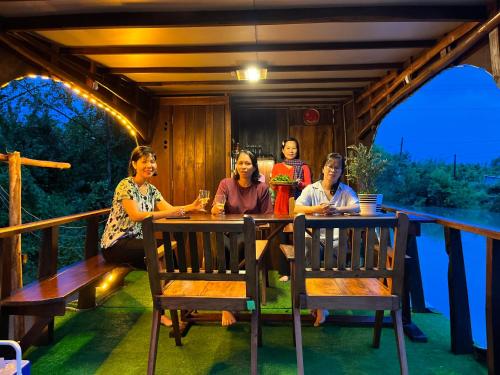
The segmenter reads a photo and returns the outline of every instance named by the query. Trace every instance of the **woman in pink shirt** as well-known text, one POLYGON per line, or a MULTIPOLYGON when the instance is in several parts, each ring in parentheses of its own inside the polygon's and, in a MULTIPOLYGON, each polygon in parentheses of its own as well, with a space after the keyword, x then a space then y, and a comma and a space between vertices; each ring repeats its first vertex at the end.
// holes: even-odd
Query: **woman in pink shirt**
MULTIPOLYGON (((211 214, 219 214, 223 213, 232 214, 272 214, 273 210, 268 187, 265 183, 259 181, 259 172, 257 163, 257 159, 252 152, 245 150, 241 150, 238 154, 236 160, 236 169, 232 178, 226 178, 221 181, 217 190, 216 195, 223 194, 227 198, 223 209, 215 204, 212 207, 211 214)), ((233 324, 237 321, 232 311, 222 311, 222 326, 228 326, 233 324)))

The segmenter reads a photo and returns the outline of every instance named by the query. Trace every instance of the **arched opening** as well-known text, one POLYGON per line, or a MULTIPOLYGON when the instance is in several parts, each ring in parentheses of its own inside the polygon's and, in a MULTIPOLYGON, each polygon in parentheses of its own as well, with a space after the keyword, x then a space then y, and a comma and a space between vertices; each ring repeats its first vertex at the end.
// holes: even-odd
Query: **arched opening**
MULTIPOLYGON (((437 76, 387 115, 380 125, 374 144, 384 151, 389 162, 380 184, 385 202, 475 224, 497 227, 500 220, 500 152, 498 146, 500 139, 500 92, 491 75, 482 69, 468 65, 448 69, 437 76)), ((422 236, 418 238, 422 273, 426 300, 428 304, 445 314, 449 314, 447 283, 448 258, 445 249, 442 226, 437 225, 423 225, 422 236)), ((465 261, 474 340, 481 347, 486 347, 485 328, 485 238, 463 231, 462 240, 465 261)))
MULTIPOLYGON (((21 156, 33 159, 66 162, 71 163, 71 169, 62 170, 30 167, 22 167, 22 210, 23 222, 29 222, 102 208, 110 205, 115 185, 127 172, 127 164, 130 151, 136 144, 133 130, 123 117, 109 107, 69 84, 43 77, 25 77, 11 82, 0 89, 0 137, 1 153, 19 151, 21 156)), ((63 265, 73 263, 83 257, 83 252, 85 228, 73 225, 60 228, 60 249, 63 265)), ((23 269, 26 283, 36 276, 39 238, 31 234, 22 236, 22 249, 28 260, 23 269)), ((0 203, 3 208, 0 212, 0 226, 8 226, 8 167, 0 168, 0 203)))

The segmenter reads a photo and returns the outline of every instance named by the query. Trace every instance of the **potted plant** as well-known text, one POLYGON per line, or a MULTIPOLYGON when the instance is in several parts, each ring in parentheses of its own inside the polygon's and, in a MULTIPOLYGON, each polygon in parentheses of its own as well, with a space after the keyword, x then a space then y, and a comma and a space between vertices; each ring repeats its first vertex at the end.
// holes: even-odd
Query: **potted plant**
POLYGON ((383 159, 382 154, 373 147, 368 147, 360 143, 360 144, 348 146, 347 167, 347 181, 356 183, 360 205, 360 214, 363 216, 371 216, 380 211, 382 202, 383 195, 378 193, 376 184, 376 180, 387 164, 387 160, 383 159))

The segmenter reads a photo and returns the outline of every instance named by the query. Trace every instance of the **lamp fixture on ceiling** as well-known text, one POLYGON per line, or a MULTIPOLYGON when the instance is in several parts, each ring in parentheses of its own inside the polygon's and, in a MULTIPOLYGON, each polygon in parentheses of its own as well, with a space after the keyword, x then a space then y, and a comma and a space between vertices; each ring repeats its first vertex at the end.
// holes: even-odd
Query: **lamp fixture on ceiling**
POLYGON ((237 79, 240 80, 245 80, 253 82, 257 82, 257 81, 266 79, 267 75, 267 68, 264 68, 256 66, 250 66, 243 69, 240 69, 236 70, 237 79))

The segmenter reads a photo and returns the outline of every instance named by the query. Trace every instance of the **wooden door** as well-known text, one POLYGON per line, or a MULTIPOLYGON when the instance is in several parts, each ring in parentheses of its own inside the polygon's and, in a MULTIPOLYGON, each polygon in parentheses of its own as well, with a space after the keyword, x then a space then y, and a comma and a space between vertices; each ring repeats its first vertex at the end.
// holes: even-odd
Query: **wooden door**
POLYGON ((229 175, 230 135, 230 120, 228 116, 228 104, 216 98, 215 104, 205 101, 185 101, 171 105, 160 106, 158 121, 153 141, 153 146, 158 154, 159 178, 155 182, 167 201, 175 205, 188 204, 194 200, 200 189, 208 189, 213 197, 221 179, 229 175))
POLYGON ((311 168, 313 181, 318 180, 322 166, 321 164, 326 155, 331 152, 334 152, 333 147, 333 131, 332 126, 328 125, 304 126, 306 125, 293 125, 295 126, 290 126, 289 131, 290 136, 295 138, 299 141, 300 147, 300 158, 308 164, 311 168))

